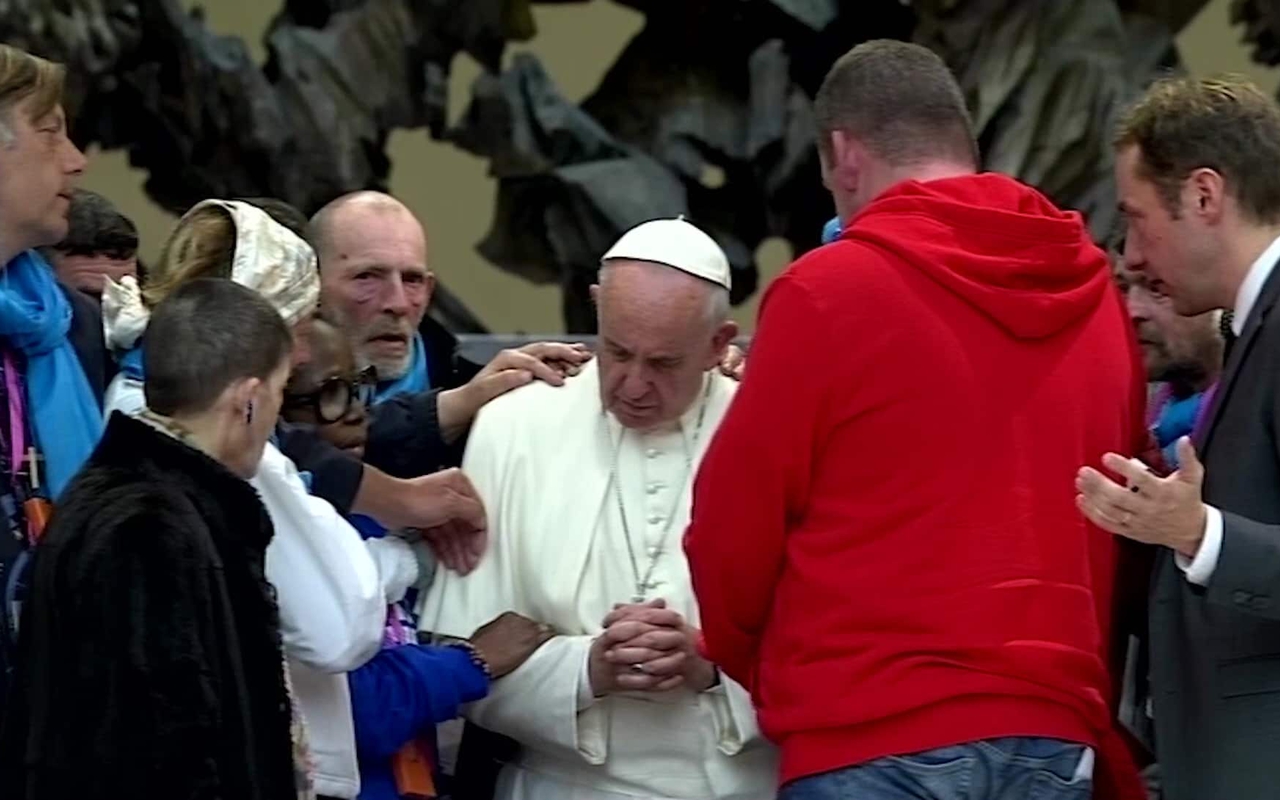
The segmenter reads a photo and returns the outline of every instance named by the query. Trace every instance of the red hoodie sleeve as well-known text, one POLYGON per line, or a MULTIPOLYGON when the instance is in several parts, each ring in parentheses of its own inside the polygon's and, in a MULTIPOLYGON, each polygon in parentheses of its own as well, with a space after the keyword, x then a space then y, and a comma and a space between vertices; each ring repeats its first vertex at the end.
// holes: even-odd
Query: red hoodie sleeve
MULTIPOLYGON (((1140 635, 1145 626, 1150 571, 1155 553, 1154 548, 1096 530, 1099 560, 1095 562, 1095 569, 1100 569, 1102 580, 1097 590, 1101 629, 1107 648, 1105 655, 1112 682, 1109 706, 1112 713, 1112 728, 1103 733, 1094 785, 1097 800, 1144 800, 1146 792, 1138 771, 1138 763, 1150 763, 1151 755, 1116 719, 1123 681, 1129 635, 1140 635)), ((1128 311, 1118 293, 1116 297, 1122 312, 1133 381, 1127 414, 1129 421, 1129 451, 1121 455, 1139 457, 1160 474, 1167 474, 1160 449, 1147 423, 1147 388, 1142 355, 1132 326, 1127 324, 1128 311)))
POLYGON ((684 541, 701 617, 704 655, 733 679, 751 689, 761 635, 772 608, 775 585, 783 569, 788 525, 802 510, 808 494, 812 451, 827 368, 822 355, 833 343, 821 330, 822 321, 808 292, 788 274, 775 280, 766 295, 748 358, 744 380, 703 461, 694 488, 692 520, 684 541))

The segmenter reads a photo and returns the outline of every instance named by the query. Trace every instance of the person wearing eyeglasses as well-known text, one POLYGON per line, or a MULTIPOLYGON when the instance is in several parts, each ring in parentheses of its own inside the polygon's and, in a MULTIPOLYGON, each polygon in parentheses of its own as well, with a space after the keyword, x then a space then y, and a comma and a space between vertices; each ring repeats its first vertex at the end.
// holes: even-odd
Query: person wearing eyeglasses
MULTIPOLYGON (((470 638, 446 647, 416 644, 416 624, 410 609, 416 599, 412 590, 389 600, 382 650, 369 662, 348 674, 358 759, 362 800, 398 800, 427 784, 434 788, 438 777, 428 765, 434 762, 434 725, 456 718, 462 704, 485 698, 491 682, 518 667, 552 635, 549 628, 517 614, 507 612, 479 629, 470 638)), ((286 422, 313 427, 315 434, 340 450, 362 458, 369 431, 369 410, 377 383, 376 367, 358 368, 349 340, 342 331, 321 318, 313 323, 309 360, 296 366, 286 387, 281 416, 286 422)), ((381 538, 389 533, 371 518, 353 514, 349 519, 364 538, 381 538)), ((426 547, 414 547, 424 559, 419 586, 428 583, 435 566, 426 547)))
MULTIPOLYGON (((420 561, 410 547, 395 539, 365 541, 331 504, 309 493, 295 464, 270 442, 251 481, 268 511, 274 528, 265 566, 266 576, 276 590, 289 673, 313 746, 312 774, 317 795, 355 798, 359 793, 358 764, 346 673, 369 661, 381 646, 387 596, 397 596, 419 580, 420 561)), ((293 363, 309 360, 310 333, 319 299, 319 280, 311 246, 258 207, 242 201, 209 200, 197 205, 179 220, 144 288, 128 278, 107 284, 104 294, 107 339, 120 357, 121 373, 109 388, 106 406, 133 416, 146 412, 146 351, 151 310, 181 286, 200 278, 228 279, 264 296, 291 328, 294 339, 293 363)), ((471 529, 484 527, 483 507, 473 499, 464 518, 471 529)), ((443 517, 414 523, 425 529, 442 526, 447 519, 460 519, 442 504, 443 517)), ((275 408, 269 415, 273 428, 280 416, 275 408)))
POLYGON ((324 319, 313 322, 311 360, 298 366, 287 384, 282 416, 286 422, 314 426, 317 434, 340 450, 362 459, 367 440, 369 427, 368 409, 376 386, 377 376, 376 368, 357 369, 349 347, 341 341, 341 333, 324 319))

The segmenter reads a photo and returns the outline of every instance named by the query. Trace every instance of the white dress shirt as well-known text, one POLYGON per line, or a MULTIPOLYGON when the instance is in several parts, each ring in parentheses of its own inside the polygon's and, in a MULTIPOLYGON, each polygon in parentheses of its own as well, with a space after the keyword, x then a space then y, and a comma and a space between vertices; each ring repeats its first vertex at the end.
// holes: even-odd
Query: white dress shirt
MULTIPOLYGON (((1206 504, 1206 520, 1202 541, 1194 558, 1189 558, 1179 553, 1174 554, 1176 563, 1183 570, 1188 581, 1199 586, 1207 586, 1216 570, 1222 547, 1224 533, 1223 518, 1219 509, 1206 504)), ((1280 238, 1276 238, 1251 266, 1237 293, 1231 325, 1234 336, 1240 336, 1266 282, 1280 257, 1280 238)))

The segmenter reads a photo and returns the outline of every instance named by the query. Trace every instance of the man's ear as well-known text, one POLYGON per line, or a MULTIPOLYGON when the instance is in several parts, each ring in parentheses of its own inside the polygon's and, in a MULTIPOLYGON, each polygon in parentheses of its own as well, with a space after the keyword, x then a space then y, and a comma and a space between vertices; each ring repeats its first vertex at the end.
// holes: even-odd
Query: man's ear
POLYGON ((724 321, 717 329, 713 335, 712 343, 713 349, 713 361, 707 365, 707 370, 716 367, 724 360, 728 347, 739 334, 739 327, 737 323, 732 321, 724 321))
POLYGON ((831 190, 839 189, 847 193, 855 193, 858 186, 864 151, 859 142, 844 130, 835 130, 830 133, 831 161, 827 171, 827 188, 831 190))
POLYGON ((1184 206, 1190 208, 1193 213, 1210 222, 1216 222, 1222 217, 1226 197, 1225 182, 1221 174, 1211 168, 1200 168, 1193 171, 1186 181, 1184 193, 1184 206))
POLYGON ((713 340, 715 342, 717 350, 723 352, 739 334, 739 325, 730 319, 721 324, 717 330, 713 340))
POLYGON ((229 412, 233 417, 237 417, 244 422, 248 422, 250 417, 250 409, 253 407, 263 385, 263 380, 256 378, 248 378, 237 382, 228 388, 229 398, 229 412))
POLYGON ((424 276, 424 301, 423 306, 424 310, 429 310, 432 302, 437 284, 437 279, 433 271, 428 270, 424 276))
POLYGON ((598 306, 599 302, 599 296, 600 286, 597 284, 592 284, 589 288, 589 294, 593 305, 598 306))

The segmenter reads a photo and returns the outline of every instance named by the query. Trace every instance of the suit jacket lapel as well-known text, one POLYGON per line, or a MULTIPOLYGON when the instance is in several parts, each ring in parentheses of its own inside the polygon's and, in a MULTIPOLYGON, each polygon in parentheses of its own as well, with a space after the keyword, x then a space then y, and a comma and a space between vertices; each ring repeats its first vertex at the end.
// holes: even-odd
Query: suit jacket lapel
POLYGON ((1227 401, 1244 362, 1268 315, 1280 297, 1280 266, 1276 266, 1268 277, 1238 339, 1233 346, 1214 394, 1207 418, 1208 422, 1196 443, 1199 455, 1202 460, 1212 440, 1227 401))

